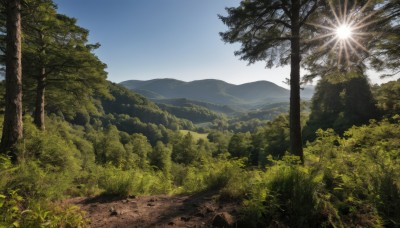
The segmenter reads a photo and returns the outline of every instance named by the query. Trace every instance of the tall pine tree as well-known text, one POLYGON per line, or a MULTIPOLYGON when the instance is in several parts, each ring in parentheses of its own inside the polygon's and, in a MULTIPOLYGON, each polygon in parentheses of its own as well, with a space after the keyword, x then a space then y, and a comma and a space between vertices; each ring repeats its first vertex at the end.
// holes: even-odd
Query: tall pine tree
MULTIPOLYGON (((6 54, 5 58, 6 66, 6 81, 5 108, 2 137, 0 146, 0 150, 5 153, 11 149, 12 151, 16 144, 23 136, 22 111, 22 77, 21 54, 21 4, 20 0, 8 0, 0 2, 5 5, 6 13, 6 54)), ((11 155, 13 160, 15 160, 17 155, 15 151, 11 155)))
POLYGON ((300 45, 306 29, 306 24, 309 18, 318 8, 321 1, 315 0, 301 0, 288 1, 272 0, 268 1, 260 0, 243 0, 238 8, 227 8, 228 16, 220 16, 220 18, 230 29, 226 32, 221 33, 222 39, 226 42, 233 43, 238 42, 242 44, 241 49, 234 54, 242 57, 241 59, 249 61, 249 63, 253 63, 257 61, 267 61, 267 67, 287 65, 289 62, 291 67, 290 80, 290 150, 292 154, 299 156, 304 163, 302 143, 300 113, 300 66, 302 50, 300 45))
POLYGON ((24 10, 24 14, 29 15, 23 24, 25 37, 23 45, 23 51, 24 83, 26 90, 26 95, 24 100, 28 108, 33 111, 34 119, 35 124, 41 129, 45 128, 44 118, 45 116, 45 107, 52 112, 59 112, 68 118, 73 118, 77 112, 86 114, 96 112, 96 101, 92 98, 96 94, 108 96, 105 70, 106 66, 93 54, 93 50, 100 46, 97 44, 88 44, 88 31, 76 25, 76 20, 64 15, 57 14, 55 4, 50 0, 35 1, 28 1, 24 10))

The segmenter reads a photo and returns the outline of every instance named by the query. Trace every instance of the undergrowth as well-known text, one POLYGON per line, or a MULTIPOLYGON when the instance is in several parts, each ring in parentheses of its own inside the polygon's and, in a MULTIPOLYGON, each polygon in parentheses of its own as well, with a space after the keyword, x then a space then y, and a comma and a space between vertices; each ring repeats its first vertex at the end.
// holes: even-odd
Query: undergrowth
MULTIPOLYGON (((287 156, 280 160, 274 160, 271 156, 266 158, 268 165, 263 167, 248 167, 246 159, 233 159, 223 153, 215 156, 196 155, 194 161, 188 164, 173 162, 171 156, 173 145, 157 144, 157 150, 151 151, 141 135, 133 135, 134 144, 119 145, 119 149, 128 148, 138 154, 129 155, 126 151, 119 153, 132 163, 115 161, 123 161, 123 157, 119 157, 114 161, 106 163, 95 159, 98 153, 94 131, 90 128, 90 138, 83 128, 70 125, 57 118, 49 118, 49 131, 42 132, 33 127, 29 118, 25 122, 25 141, 20 144, 21 155, 17 164, 12 164, 8 156, 0 156, 0 214, 4 215, 0 221, 0 227, 81 227, 87 224, 84 213, 76 207, 63 204, 65 198, 77 196, 95 196, 100 194, 121 196, 190 193, 210 190, 219 191, 221 199, 243 202, 238 224, 247 227, 357 227, 398 227, 400 223, 400 134, 399 124, 396 119, 372 122, 368 125, 350 128, 341 138, 331 130, 319 130, 317 139, 305 147, 306 164, 300 165, 297 157, 287 156), (135 144, 147 152, 135 152, 135 144)), ((112 145, 120 143, 112 140, 112 145)), ((105 153, 103 147, 100 153, 105 153)))

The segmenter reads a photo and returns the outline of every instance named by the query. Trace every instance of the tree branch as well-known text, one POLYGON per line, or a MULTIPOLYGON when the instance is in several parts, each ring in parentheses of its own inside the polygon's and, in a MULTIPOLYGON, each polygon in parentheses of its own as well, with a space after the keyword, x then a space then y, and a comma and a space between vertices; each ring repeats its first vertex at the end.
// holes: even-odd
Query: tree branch
POLYGON ((300 26, 303 26, 306 22, 310 15, 317 9, 318 5, 318 1, 314 1, 314 4, 312 8, 311 8, 300 22, 300 26))

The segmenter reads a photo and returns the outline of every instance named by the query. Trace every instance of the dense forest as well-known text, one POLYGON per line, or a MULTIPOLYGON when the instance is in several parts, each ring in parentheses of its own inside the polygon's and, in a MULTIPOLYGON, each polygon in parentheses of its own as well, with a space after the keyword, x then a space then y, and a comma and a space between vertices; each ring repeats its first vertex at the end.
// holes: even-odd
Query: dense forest
POLYGON ((294 1, 244 1, 236 8, 227 8, 228 16, 219 16, 229 30, 220 34, 225 42, 243 44, 236 54, 250 63, 265 61, 269 66, 290 64, 292 71, 290 81, 290 101, 261 105, 256 109, 237 112, 226 106, 183 99, 169 99, 156 103, 122 86, 107 80, 106 65, 93 52, 101 46, 88 41, 89 30, 78 26, 76 19, 58 13, 56 5, 50 0, 1 0, 0 29, 1 64, 5 77, 0 86, 0 116, 4 122, 1 126, 0 165, 0 227, 84 227, 90 224, 83 211, 76 206, 62 203, 65 199, 76 197, 116 196, 123 197, 164 194, 168 195, 189 194, 210 191, 218 193, 217 201, 231 201, 240 205, 232 227, 400 227, 400 79, 381 84, 371 85, 366 72, 370 69, 388 72, 394 76, 399 71, 400 5, 399 0, 377 1, 320 1, 316 0, 294 1), (328 26, 332 12, 347 4, 352 6, 345 9, 365 16, 372 13, 378 20, 360 19, 365 25, 357 29, 373 31, 373 37, 367 36, 357 42, 366 48, 354 47, 345 51, 321 48, 328 37, 311 39, 323 29, 314 25, 323 24, 328 26), (301 82, 319 78, 312 101, 300 101, 300 64, 310 72, 301 82), (341 63, 347 56, 349 62, 341 63))

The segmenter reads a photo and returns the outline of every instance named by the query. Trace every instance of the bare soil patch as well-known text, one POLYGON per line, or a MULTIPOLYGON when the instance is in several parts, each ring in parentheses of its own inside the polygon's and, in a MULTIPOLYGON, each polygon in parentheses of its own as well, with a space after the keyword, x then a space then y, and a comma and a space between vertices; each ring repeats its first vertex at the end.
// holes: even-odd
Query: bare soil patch
POLYGON ((214 192, 205 192, 191 195, 178 195, 170 196, 166 195, 150 196, 143 196, 123 198, 119 198, 107 196, 101 196, 93 198, 75 198, 69 199, 67 203, 77 205, 86 212, 87 217, 90 221, 89 227, 172 227, 223 227, 236 226, 236 223, 238 215, 239 203, 230 201, 224 201, 218 200, 218 195, 214 192))

